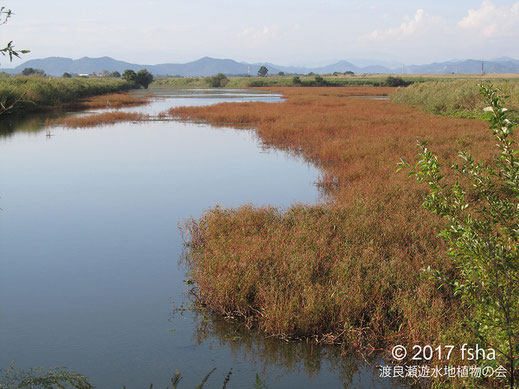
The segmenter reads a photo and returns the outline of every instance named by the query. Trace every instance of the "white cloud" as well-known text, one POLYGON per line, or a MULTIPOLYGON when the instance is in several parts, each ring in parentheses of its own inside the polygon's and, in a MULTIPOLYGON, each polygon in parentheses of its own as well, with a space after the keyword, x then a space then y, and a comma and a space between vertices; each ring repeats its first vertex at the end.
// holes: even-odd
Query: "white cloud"
POLYGON ((243 30, 237 34, 238 38, 254 44, 259 45, 267 43, 273 40, 278 40, 280 37, 280 31, 277 25, 272 25, 268 26, 266 25, 261 27, 250 27, 243 30))
POLYGON ((519 36, 519 2, 516 3, 509 7, 496 7, 491 1, 485 0, 478 9, 469 9, 468 14, 459 21, 457 25, 461 31, 469 34, 473 34, 487 38, 494 38, 514 35, 519 36))
POLYGON ((373 31, 369 34, 360 38, 366 40, 378 41, 383 40, 403 40, 417 37, 417 36, 422 35, 433 29, 437 29, 442 22, 440 18, 426 14, 423 9, 418 9, 413 18, 409 20, 409 18, 399 26, 381 30, 379 29, 373 31))

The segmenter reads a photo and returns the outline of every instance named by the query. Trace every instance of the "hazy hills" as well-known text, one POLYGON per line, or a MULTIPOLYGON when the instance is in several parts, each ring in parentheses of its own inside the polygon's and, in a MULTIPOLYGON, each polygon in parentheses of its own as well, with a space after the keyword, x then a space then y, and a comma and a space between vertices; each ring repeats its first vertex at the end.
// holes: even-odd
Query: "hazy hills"
MULTIPOLYGON (((146 68, 155 75, 208 76, 223 73, 227 75, 256 75, 259 68, 265 65, 269 70, 269 74, 276 74, 280 72, 290 73, 305 74, 312 72, 318 74, 352 71, 357 74, 370 73, 405 73, 412 74, 435 73, 482 73, 482 60, 457 60, 420 65, 389 67, 374 63, 366 66, 357 66, 351 62, 344 60, 325 66, 315 68, 292 66, 284 66, 268 63, 256 63, 252 64, 235 61, 231 59, 220 59, 205 57, 198 60, 182 64, 169 63, 154 65, 142 65, 119 61, 109 57, 92 58, 84 57, 76 60, 60 57, 49 57, 47 58, 30 60, 14 68, 0 70, 14 74, 20 73, 25 68, 30 67, 44 70, 47 75, 60 76, 65 72, 77 74, 99 72, 106 70, 110 72, 117 71, 122 72, 126 69, 140 70, 146 68)), ((519 60, 506 57, 502 57, 489 61, 484 61, 484 72, 489 73, 519 73, 519 60)))

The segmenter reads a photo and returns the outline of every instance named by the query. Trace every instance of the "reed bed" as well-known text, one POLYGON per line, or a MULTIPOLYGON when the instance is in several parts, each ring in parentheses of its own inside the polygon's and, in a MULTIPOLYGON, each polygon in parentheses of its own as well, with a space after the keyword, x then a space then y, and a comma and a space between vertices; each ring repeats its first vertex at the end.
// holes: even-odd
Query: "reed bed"
POLYGON ((86 99, 81 100, 78 104, 80 108, 87 108, 91 109, 100 108, 112 108, 133 107, 145 104, 148 104, 153 96, 151 95, 146 95, 140 96, 130 95, 126 93, 112 93, 96 96, 90 97, 86 99))
POLYGON ((246 205, 236 209, 213 208, 197 219, 189 219, 183 228, 187 247, 186 259, 196 280, 198 301, 217 314, 242 318, 266 333, 288 339, 305 337, 328 343, 340 343, 345 347, 382 348, 396 344, 461 344, 470 340, 470 331, 461 324, 465 309, 449 288, 423 276, 423 269, 430 267, 452 275, 456 270, 445 253, 446 247, 437 235, 443 222, 420 206, 427 189, 395 170, 399 157, 412 161, 417 153, 416 139, 426 140, 444 162, 454 160, 459 149, 469 149, 477 157, 490 158, 493 142, 486 122, 475 120, 437 116, 400 104, 372 99, 349 97, 364 94, 382 95, 393 90, 371 87, 363 89, 339 88, 272 88, 272 92, 281 93, 287 98, 283 103, 225 103, 203 107, 180 107, 168 111, 171 116, 214 123, 254 123, 263 144, 303 155, 322 169, 321 187, 327 200, 320 205, 294 205, 284 212, 275 208, 246 205))
POLYGON ((33 111, 46 110, 61 106, 78 102, 79 100, 92 96, 123 91, 131 89, 133 85, 121 79, 112 78, 102 79, 70 78, 71 79, 45 77, 36 75, 30 76, 17 76, 4 78, 0 78, 0 107, 4 107, 0 110, 0 113, 25 113, 29 111, 33 111))
POLYGON ((500 87, 504 92, 510 95, 507 105, 511 115, 517 119, 519 116, 519 81, 517 78, 508 80, 496 79, 482 79, 456 80, 447 82, 443 81, 430 81, 412 85, 406 88, 401 88, 390 97, 392 101, 416 106, 428 112, 444 115, 478 118, 484 118, 483 109, 485 105, 479 94, 477 84, 484 82, 492 82, 496 87, 500 87))
POLYGON ((142 113, 130 112, 113 111, 96 114, 93 114, 81 116, 73 116, 55 119, 46 119, 46 126, 50 127, 53 126, 62 126, 72 128, 78 128, 99 126, 112 125, 119 122, 130 121, 142 121, 150 119, 148 115, 142 113))

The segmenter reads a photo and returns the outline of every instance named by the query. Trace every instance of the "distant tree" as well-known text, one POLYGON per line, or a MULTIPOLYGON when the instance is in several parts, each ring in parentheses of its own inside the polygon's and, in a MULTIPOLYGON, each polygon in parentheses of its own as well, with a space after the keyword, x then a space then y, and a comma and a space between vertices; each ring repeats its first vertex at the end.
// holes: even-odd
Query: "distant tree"
POLYGON ((106 70, 102 70, 99 74, 98 76, 104 78, 106 78, 110 76, 110 73, 106 70))
POLYGON ((405 81, 403 78, 399 77, 388 76, 385 81, 385 85, 391 87, 397 87, 404 86, 404 87, 409 85, 412 84, 412 81, 405 81))
POLYGON ((207 81, 210 87, 224 87, 228 84, 229 80, 223 73, 219 73, 212 77, 209 77, 207 81))
POLYGON ((142 69, 137 72, 136 76, 137 76, 136 80, 137 84, 141 85, 142 86, 146 89, 148 89, 149 83, 150 85, 153 80, 153 75, 146 70, 148 69, 142 69))
POLYGON ((126 81, 136 83, 137 79, 137 75, 134 70, 128 69, 123 72, 122 76, 126 81))
POLYGON ((292 80, 292 83, 295 85, 301 85, 302 83, 302 82, 299 76, 294 76, 292 80))
POLYGON ((268 71, 267 67, 263 66, 262 65, 259 69, 257 74, 262 77, 266 77, 268 73, 268 71))
POLYGON ((348 71, 344 72, 344 75, 352 75, 356 74, 352 71, 348 71))
POLYGON ((312 76, 316 74, 314 72, 310 72, 309 71, 308 76, 312 76))
POLYGON ((281 71, 277 73, 279 74, 277 75, 281 76, 285 76, 285 73, 282 71, 281 71))
POLYGON ((115 71, 111 73, 110 74, 109 76, 113 78, 121 78, 121 74, 117 71, 115 71))
POLYGON ((22 71, 22 75, 26 75, 25 76, 36 74, 43 75, 45 74, 44 70, 40 69, 35 69, 31 67, 27 68, 24 68, 22 71))
POLYGON ((316 86, 328 86, 329 83, 321 76, 320 75, 316 75, 315 78, 315 82, 314 82, 316 86))
POLYGON ((66 72, 64 72, 62 76, 62 78, 71 78, 72 76, 70 73, 66 72))

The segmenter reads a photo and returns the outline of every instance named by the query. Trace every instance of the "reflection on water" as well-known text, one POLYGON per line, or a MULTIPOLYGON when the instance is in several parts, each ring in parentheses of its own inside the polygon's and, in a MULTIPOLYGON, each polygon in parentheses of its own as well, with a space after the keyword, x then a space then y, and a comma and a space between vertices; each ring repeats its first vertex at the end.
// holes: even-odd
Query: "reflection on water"
POLYGON ((312 342, 285 342, 273 337, 267 337, 252 330, 248 330, 242 323, 208 316, 200 312, 195 318, 196 330, 194 336, 198 345, 211 342, 221 347, 228 347, 236 358, 247 362, 256 367, 259 374, 266 379, 269 385, 276 387, 310 387, 319 385, 326 388, 342 387, 347 388, 399 388, 397 381, 392 385, 386 380, 378 378, 377 362, 382 362, 376 358, 368 358, 352 352, 348 353, 339 347, 318 345, 312 342))
MULTIPOLYGON (((238 325, 219 320, 209 321, 191 312, 170 316, 172 303, 189 306, 184 270, 176 264, 183 251, 177 222, 200 214, 216 204, 232 208, 247 203, 285 207, 297 201, 311 203, 319 202, 319 192, 315 185, 319 174, 316 168, 285 152, 263 149, 254 132, 172 121, 141 123, 119 123, 113 126, 76 130, 52 128, 52 138, 46 138, 44 121, 55 113, 6 120, 0 130, 0 308, 0 367, 6 367, 13 359, 19 368, 65 366, 88 375, 98 388, 116 388, 125 385, 130 389, 149 387, 150 383, 165 387, 176 368, 183 373, 182 387, 195 387, 210 370, 216 368, 206 387, 221 386, 229 369, 233 369, 230 387, 252 387, 256 372, 261 373, 270 388, 324 386, 381 387, 375 371, 360 359, 342 357, 338 348, 321 348, 307 343, 289 344, 243 331, 238 325)), ((159 112, 176 105, 209 104, 222 101, 279 101, 280 97, 223 91, 223 95, 211 95, 201 91, 163 91, 162 97, 145 106, 132 108, 159 112)))

